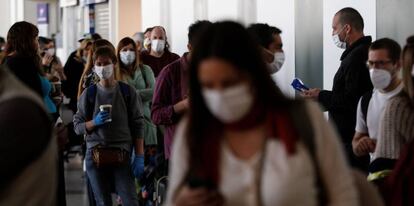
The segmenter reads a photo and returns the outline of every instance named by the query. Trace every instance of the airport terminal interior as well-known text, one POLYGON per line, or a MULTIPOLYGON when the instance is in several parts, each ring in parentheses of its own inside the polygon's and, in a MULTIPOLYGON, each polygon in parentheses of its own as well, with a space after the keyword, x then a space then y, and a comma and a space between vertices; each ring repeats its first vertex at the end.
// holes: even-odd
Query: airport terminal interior
POLYGON ((309 206, 324 205, 347 206, 414 206, 414 28, 411 21, 414 17, 414 1, 410 0, 0 0, 0 206, 281 206, 309 206))

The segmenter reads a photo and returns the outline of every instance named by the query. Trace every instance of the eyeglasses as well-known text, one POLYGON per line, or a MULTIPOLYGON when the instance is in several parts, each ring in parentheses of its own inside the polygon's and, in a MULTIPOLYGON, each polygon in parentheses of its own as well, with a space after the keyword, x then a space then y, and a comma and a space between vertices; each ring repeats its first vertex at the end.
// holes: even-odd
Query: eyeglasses
POLYGON ((368 68, 374 68, 374 67, 378 68, 382 68, 386 65, 393 62, 392 60, 387 60, 389 61, 367 61, 367 63, 366 63, 368 68))

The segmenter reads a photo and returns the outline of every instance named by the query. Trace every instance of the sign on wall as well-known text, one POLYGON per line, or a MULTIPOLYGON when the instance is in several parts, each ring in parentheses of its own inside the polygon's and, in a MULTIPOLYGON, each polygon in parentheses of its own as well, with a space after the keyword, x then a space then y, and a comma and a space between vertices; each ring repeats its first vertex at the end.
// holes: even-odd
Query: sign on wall
POLYGON ((38 3, 37 6, 37 23, 40 24, 48 24, 49 22, 49 4, 47 3, 38 3))
POLYGON ((38 3, 37 6, 37 26, 39 30, 39 36, 48 36, 49 28, 49 4, 47 3, 38 3))

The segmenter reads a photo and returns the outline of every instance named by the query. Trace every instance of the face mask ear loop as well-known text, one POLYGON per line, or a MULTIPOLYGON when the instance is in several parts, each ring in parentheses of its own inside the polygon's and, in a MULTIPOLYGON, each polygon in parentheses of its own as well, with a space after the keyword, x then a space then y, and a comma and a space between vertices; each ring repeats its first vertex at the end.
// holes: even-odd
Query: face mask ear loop
MULTIPOLYGON (((349 36, 347 32, 345 32, 345 37, 343 41, 344 42, 346 43, 346 39, 347 40, 349 36)), ((349 24, 348 24, 344 25, 344 26, 341 31, 340 33, 345 30, 346 26, 349 26, 349 24)))

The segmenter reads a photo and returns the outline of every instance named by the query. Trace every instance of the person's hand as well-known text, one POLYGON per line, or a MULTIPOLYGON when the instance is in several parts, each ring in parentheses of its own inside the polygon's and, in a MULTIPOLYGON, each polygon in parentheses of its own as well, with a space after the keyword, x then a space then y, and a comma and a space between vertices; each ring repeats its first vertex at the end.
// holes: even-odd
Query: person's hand
POLYGON ((108 119, 110 119, 110 117, 109 112, 106 111, 102 111, 98 113, 93 120, 93 125, 95 126, 99 126, 105 124, 108 119))
POLYGON ((224 198, 215 190, 209 190, 205 188, 202 187, 198 188, 191 188, 188 186, 184 186, 177 194, 176 198, 175 199, 175 205, 178 206, 220 206, 224 205, 224 198))
POLYGON ((189 100, 187 97, 185 98, 176 104, 174 106, 174 111, 179 114, 181 114, 188 110, 189 106, 189 100))
POLYGON ((63 95, 58 95, 60 96, 56 96, 52 98, 53 101, 56 106, 59 106, 63 101, 63 97, 64 99, 63 95))
POLYGON ((62 65, 59 63, 54 64, 52 65, 52 69, 60 73, 64 73, 64 69, 62 65))
POLYGON ((318 88, 313 88, 302 92, 301 95, 301 96, 306 98, 317 99, 319 97, 320 89, 318 88))
POLYGON ((51 62, 52 62, 54 57, 46 53, 45 54, 42 59, 42 65, 46 66, 50 66, 51 62))
POLYGON ((135 157, 131 166, 132 166, 132 170, 135 177, 138 179, 141 177, 144 172, 144 155, 135 155, 135 157))
POLYGON ((367 136, 364 136, 357 142, 353 149, 354 149, 354 151, 355 155, 359 156, 363 156, 369 154, 369 153, 373 153, 375 150, 376 145, 376 141, 367 136))

